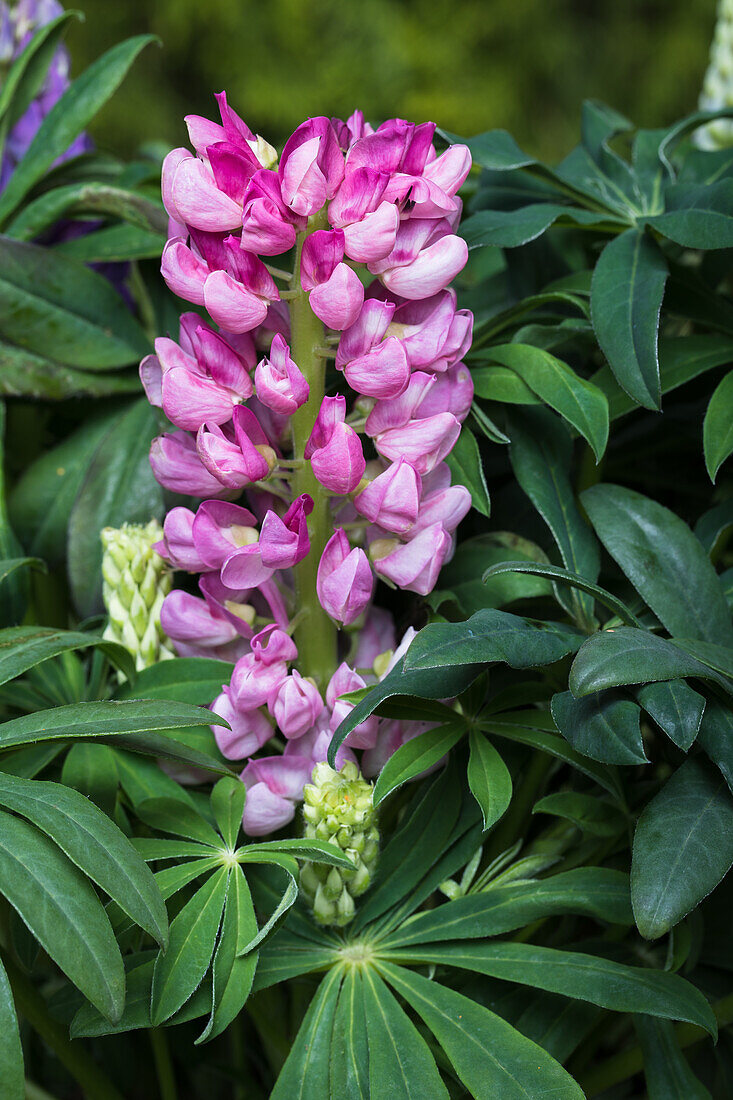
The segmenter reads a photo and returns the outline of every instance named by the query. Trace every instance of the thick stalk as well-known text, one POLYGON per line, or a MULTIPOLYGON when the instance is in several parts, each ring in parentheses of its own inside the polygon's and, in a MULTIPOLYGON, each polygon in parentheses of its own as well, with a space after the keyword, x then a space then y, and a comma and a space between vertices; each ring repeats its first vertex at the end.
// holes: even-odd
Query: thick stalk
POLYGON ((149 1033, 154 1059, 160 1095, 160 1100, 177 1100, 177 1090, 174 1069, 166 1034, 162 1028, 150 1028, 149 1033))
POLYGON ((87 1100, 123 1100, 122 1096, 97 1065, 91 1060, 78 1040, 70 1040, 65 1026, 49 1015, 44 999, 35 987, 17 966, 5 955, 3 961, 9 977, 16 1008, 50 1048, 82 1089, 87 1100))
MULTIPOLYGON (((316 590, 317 569, 325 545, 333 530, 328 495, 313 474, 310 463, 306 462, 290 478, 294 497, 307 492, 313 499, 314 507, 308 521, 311 550, 309 554, 294 568, 296 613, 302 613, 294 632, 294 639, 298 648, 298 667, 302 675, 312 677, 323 690, 337 666, 337 627, 320 605, 316 590)), ((291 329, 291 355, 308 382, 310 389, 309 400, 291 416, 293 457, 301 459, 324 396, 326 363, 320 352, 326 342, 324 325, 311 310, 307 294, 300 287, 300 261, 304 240, 310 233, 327 225, 324 213, 310 218, 307 230, 297 236, 295 269, 291 286, 294 296, 289 302, 291 329)))

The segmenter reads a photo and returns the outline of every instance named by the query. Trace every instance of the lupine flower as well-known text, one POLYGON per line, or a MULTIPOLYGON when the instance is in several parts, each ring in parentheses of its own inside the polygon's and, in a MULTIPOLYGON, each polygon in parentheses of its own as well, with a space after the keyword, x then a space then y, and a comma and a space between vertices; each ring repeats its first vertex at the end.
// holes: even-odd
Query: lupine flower
POLYGON ((338 774, 323 764, 333 734, 354 706, 352 695, 384 676, 402 656, 415 631, 409 630, 397 648, 392 614, 373 603, 377 581, 427 595, 453 550, 455 529, 471 503, 467 488, 453 484, 446 462, 474 398, 470 374, 461 361, 471 342, 472 315, 458 308, 449 283, 466 262, 466 244, 455 233, 462 206, 456 194, 470 167, 470 154, 461 145, 436 153, 433 125, 390 120, 374 130, 357 111, 347 120, 311 118, 290 136, 280 157, 242 121, 221 93, 218 122, 191 115, 187 120, 192 149, 169 153, 163 169, 163 198, 171 220, 171 236, 162 258, 162 274, 174 293, 208 312, 212 324, 196 313, 183 313, 177 341, 162 337, 140 371, 150 402, 161 407, 177 429, 154 442, 150 460, 160 483, 201 503, 171 510, 156 547, 170 567, 198 575, 199 594, 173 590, 162 607, 162 622, 179 653, 229 657, 236 665, 212 707, 230 726, 212 725, 219 748, 228 759, 246 761, 241 777, 247 789, 243 828, 252 836, 266 835, 292 822, 306 789, 306 827, 355 853, 357 870, 350 876, 327 867, 303 873, 319 919, 344 924, 354 912, 354 897, 368 885, 376 852, 369 785, 360 778, 359 763, 373 776, 392 752, 428 726, 370 717, 352 731, 336 756, 338 774), (357 820, 340 796, 352 790, 363 817, 357 820))
POLYGON ((171 576, 162 558, 155 552, 154 545, 164 533, 157 521, 152 520, 146 525, 125 525, 121 528, 104 528, 101 533, 103 548, 102 568, 103 584, 103 597, 109 620, 103 636, 126 647, 135 659, 136 669, 141 670, 161 660, 173 657, 174 653, 161 624, 161 608, 165 597, 171 590, 171 576))

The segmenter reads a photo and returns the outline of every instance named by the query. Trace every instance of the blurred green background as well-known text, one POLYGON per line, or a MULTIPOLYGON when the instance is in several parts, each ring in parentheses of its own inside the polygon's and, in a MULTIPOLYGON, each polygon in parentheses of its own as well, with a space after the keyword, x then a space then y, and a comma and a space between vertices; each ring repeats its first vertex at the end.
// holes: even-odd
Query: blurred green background
POLYGON ((142 141, 156 137, 176 146, 187 140, 182 119, 185 113, 215 114, 212 92, 223 89, 251 127, 278 145, 299 121, 314 114, 347 115, 358 105, 372 121, 394 116, 432 120, 464 136, 495 127, 508 128, 531 152, 557 160, 575 143, 581 98, 599 97, 646 127, 666 124, 695 108, 715 21, 715 0, 310 0, 81 0, 87 22, 72 29, 68 39, 76 72, 114 42, 131 34, 150 31, 162 38, 163 50, 150 47, 92 131, 100 146, 128 154, 142 141))

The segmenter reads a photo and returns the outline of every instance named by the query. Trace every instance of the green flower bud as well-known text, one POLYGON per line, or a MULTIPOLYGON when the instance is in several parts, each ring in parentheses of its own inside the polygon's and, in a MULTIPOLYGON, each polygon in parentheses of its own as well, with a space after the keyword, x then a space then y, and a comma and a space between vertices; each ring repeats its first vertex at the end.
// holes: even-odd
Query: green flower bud
POLYGON ((172 578, 164 560, 152 548, 154 543, 162 538, 163 532, 157 521, 152 520, 146 525, 125 524, 120 528, 104 528, 100 534, 104 550, 102 559, 103 597, 109 618, 103 637, 124 645, 135 658, 136 668, 140 670, 162 660, 175 656, 172 646, 162 630, 160 622, 160 611, 163 600, 171 588, 172 578))
MULTIPOLYGON (((716 25, 710 52, 709 64, 704 78, 703 87, 699 100, 700 110, 713 110, 733 106, 733 0, 719 0, 716 25)), ((733 145, 733 119, 719 119, 696 131, 695 136, 695 143, 702 148, 712 150, 726 148, 733 145)))
POLYGON ((338 772, 325 763, 318 763, 313 770, 313 783, 305 786, 303 812, 306 837, 326 840, 341 849, 354 863, 353 869, 311 863, 303 866, 300 873, 301 889, 311 902, 315 918, 320 924, 343 926, 350 922, 355 912, 354 900, 369 887, 377 862, 379 841, 372 785, 363 779, 356 764, 347 761, 338 772))

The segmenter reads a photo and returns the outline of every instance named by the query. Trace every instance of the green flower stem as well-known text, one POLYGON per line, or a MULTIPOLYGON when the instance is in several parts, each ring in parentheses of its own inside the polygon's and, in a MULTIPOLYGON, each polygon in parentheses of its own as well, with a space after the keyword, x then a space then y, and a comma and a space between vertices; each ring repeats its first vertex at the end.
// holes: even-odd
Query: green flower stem
POLYGON ((67 1028, 49 1014, 44 999, 32 983, 7 955, 3 955, 3 961, 10 981, 16 1008, 34 1030, 48 1046, 82 1089, 87 1100, 124 1100, 121 1094, 94 1062, 89 1057, 78 1040, 73 1041, 68 1038, 67 1028))
POLYGON ((160 1100, 177 1100, 177 1090, 174 1069, 166 1034, 163 1028, 150 1028, 148 1032, 153 1052, 160 1096, 160 1100))
MULTIPOLYGON (((293 634, 299 655, 298 667, 302 675, 312 677, 323 690, 337 666, 337 627, 319 604, 316 589, 317 570, 323 550, 332 532, 332 524, 328 495, 315 478, 309 462, 294 471, 290 481, 294 498, 306 492, 313 498, 314 508, 308 520, 311 551, 294 569, 296 612, 304 612, 293 634)), ((297 236, 295 268, 291 288, 293 296, 289 301, 291 329, 291 354, 310 386, 309 400, 295 412, 291 419, 294 458, 301 459, 325 393, 326 364, 320 353, 325 341, 324 325, 311 310, 307 293, 300 288, 300 266, 303 243, 309 234, 328 225, 324 213, 311 217, 306 230, 297 236)))
MULTIPOLYGON (((636 1045, 601 1063, 579 1079, 579 1083, 589 1098, 600 1094, 642 1071, 643 1067, 643 1056, 640 1046, 636 1045)), ((707 1038, 707 1032, 693 1024, 684 1023, 674 1026, 675 1037, 679 1047, 684 1049, 707 1038)), ((733 1024, 733 994, 715 1003, 712 1007, 720 1028, 733 1024)))

